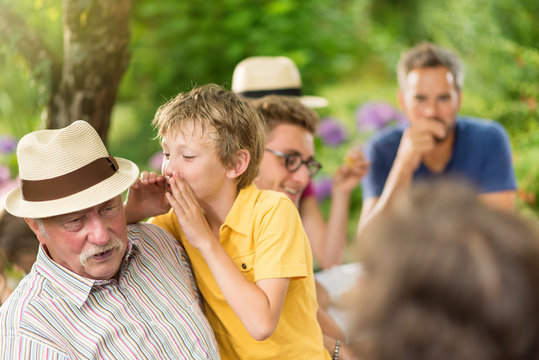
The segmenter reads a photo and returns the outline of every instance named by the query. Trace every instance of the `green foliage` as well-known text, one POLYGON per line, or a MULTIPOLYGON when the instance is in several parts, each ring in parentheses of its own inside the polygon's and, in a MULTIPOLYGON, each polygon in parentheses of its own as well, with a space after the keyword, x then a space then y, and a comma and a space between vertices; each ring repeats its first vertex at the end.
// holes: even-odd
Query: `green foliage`
MULTIPOLYGON (((160 148, 150 124, 157 107, 177 93, 205 83, 216 83, 229 88, 234 67, 243 58, 255 55, 283 55, 291 57, 301 70, 305 93, 322 95, 330 99, 330 107, 320 110, 320 116, 330 115, 338 119, 350 135, 349 140, 339 147, 329 148, 317 142, 317 153, 324 166, 321 176, 329 176, 342 161, 345 151, 351 146, 363 143, 370 134, 357 133, 354 112, 363 102, 381 100, 395 105, 396 80, 395 67, 401 52, 417 42, 431 41, 458 51, 467 67, 462 113, 497 120, 507 127, 515 153, 515 165, 520 191, 522 212, 536 213, 539 209, 534 199, 539 193, 539 170, 535 160, 539 149, 539 81, 539 3, 535 0, 448 0, 444 1, 392 0, 281 0, 161 1, 133 0, 131 62, 121 85, 109 135, 111 152, 134 160, 145 170, 147 160, 160 148)), ((0 131, 14 134, 18 137, 39 124, 40 115, 47 103, 48 81, 37 76, 13 50, 12 44, 0 42, 0 131)), ((0 0, 0 5, 7 4, 19 13, 43 36, 48 47, 61 54, 61 0, 0 0)), ((361 204, 359 189, 354 196, 350 233, 354 232, 361 204)))
MULTIPOLYGON (((15 44, 19 41, 24 41, 23 34, 19 33, 10 41, 4 41, 5 37, 0 34, 0 133, 7 133, 19 138, 38 127, 41 123, 41 115, 45 110, 48 98, 48 79, 43 77, 47 72, 49 62, 45 59, 36 65, 30 66, 24 57, 17 53, 15 44)), ((61 0, 0 0, 0 12, 5 7, 17 14, 23 16, 32 32, 39 35, 44 43, 52 52, 60 54, 62 49, 61 14, 61 0)))

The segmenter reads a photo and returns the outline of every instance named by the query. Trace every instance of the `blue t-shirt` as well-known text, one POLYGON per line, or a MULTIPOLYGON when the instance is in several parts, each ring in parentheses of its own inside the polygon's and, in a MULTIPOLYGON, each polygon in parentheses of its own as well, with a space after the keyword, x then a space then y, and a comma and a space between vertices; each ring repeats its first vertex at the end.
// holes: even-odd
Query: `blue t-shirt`
MULTIPOLYGON (((432 173, 422 162, 414 173, 413 181, 443 177, 450 177, 464 179, 477 187, 481 193, 485 193, 516 189, 516 181, 511 156, 511 150, 508 136, 504 128, 496 122, 475 118, 458 116, 455 127, 455 140, 452 156, 444 170, 438 173, 432 173)), ((369 172, 362 181, 363 199, 381 196, 386 180, 394 162, 403 132, 408 125, 401 125, 382 130, 369 141, 365 149, 365 154, 371 163, 369 172)))

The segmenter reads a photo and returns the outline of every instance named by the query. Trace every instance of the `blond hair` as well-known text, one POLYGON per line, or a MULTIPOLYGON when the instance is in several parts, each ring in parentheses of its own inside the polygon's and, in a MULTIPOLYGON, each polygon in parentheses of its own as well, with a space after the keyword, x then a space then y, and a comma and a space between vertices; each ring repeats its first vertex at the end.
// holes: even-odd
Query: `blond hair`
POLYGON ((209 135, 214 144, 221 163, 227 168, 233 168, 240 150, 247 150, 251 156, 247 169, 237 179, 237 186, 239 190, 249 185, 257 175, 259 166, 263 155, 264 137, 264 126, 256 111, 248 104, 233 93, 214 84, 210 84, 195 88, 189 92, 179 94, 160 107, 156 113, 152 123, 158 130, 158 135, 161 139, 164 135, 184 131, 187 122, 191 122, 196 125, 201 127, 205 134, 209 135))

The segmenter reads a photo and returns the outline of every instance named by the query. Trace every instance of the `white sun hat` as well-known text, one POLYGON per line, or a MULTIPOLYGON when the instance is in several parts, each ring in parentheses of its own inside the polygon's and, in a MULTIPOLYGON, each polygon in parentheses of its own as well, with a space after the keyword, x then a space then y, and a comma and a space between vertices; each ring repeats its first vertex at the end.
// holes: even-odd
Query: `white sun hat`
POLYGON ((259 98, 268 95, 274 95, 297 96, 304 105, 311 108, 320 108, 328 105, 328 100, 322 97, 316 96, 306 96, 302 94, 302 83, 300 74, 298 68, 290 58, 282 56, 253 56, 245 59, 238 63, 234 70, 232 80, 232 91, 238 95, 250 98, 259 98))
POLYGON ((5 199, 5 209, 14 216, 29 218, 42 218, 79 211, 107 201, 121 194, 135 182, 139 173, 137 165, 128 160, 110 156, 99 135, 89 123, 79 120, 62 129, 37 130, 26 135, 19 141, 17 148, 17 156, 19 167, 20 186, 11 191, 5 199))

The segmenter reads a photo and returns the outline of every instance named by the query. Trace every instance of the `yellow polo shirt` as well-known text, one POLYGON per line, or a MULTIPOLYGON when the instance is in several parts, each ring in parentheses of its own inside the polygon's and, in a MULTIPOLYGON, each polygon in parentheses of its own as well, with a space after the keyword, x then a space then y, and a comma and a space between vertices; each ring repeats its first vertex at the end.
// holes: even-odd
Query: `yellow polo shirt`
POLYGON ((240 191, 219 233, 220 243, 241 272, 253 283, 259 280, 274 278, 291 278, 280 319, 275 331, 267 340, 259 341, 252 338, 224 298, 210 270, 200 252, 191 245, 184 235, 173 211, 149 220, 167 230, 182 242, 190 258, 197 283, 204 300, 206 315, 215 333, 222 359, 331 359, 324 347, 322 333, 316 317, 318 306, 316 299, 311 250, 296 207, 284 194, 266 190, 259 190, 253 184, 240 191))

